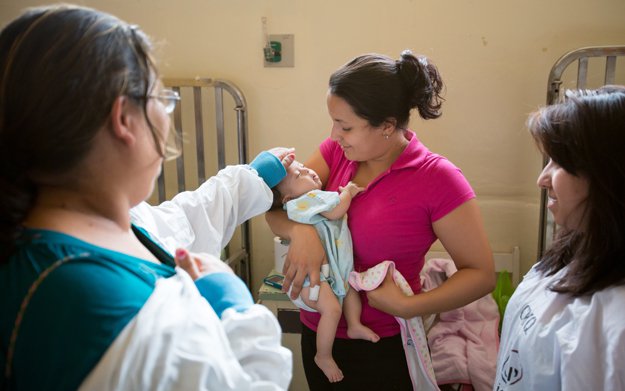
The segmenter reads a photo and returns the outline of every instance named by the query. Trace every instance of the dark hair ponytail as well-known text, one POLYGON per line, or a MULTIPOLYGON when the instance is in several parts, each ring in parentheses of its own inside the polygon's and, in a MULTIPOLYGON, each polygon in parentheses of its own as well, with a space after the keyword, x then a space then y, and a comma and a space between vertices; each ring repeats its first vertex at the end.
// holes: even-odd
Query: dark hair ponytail
POLYGON ((397 61, 397 66, 399 77, 403 80, 403 84, 406 92, 406 99, 409 109, 416 108, 423 119, 434 119, 439 117, 443 99, 440 95, 443 88, 443 83, 436 67, 424 56, 416 57, 409 50, 405 50, 401 54, 400 60, 397 61))
POLYGON ((411 109, 416 108, 423 119, 434 119, 441 115, 440 111, 443 99, 441 95, 444 85, 441 77, 436 67, 424 56, 415 57, 411 52, 406 50, 401 55, 400 59, 396 61, 386 56, 375 54, 366 54, 355 58, 340 68, 331 75, 329 83, 330 93, 343 99, 350 104, 356 114, 365 119, 373 126, 378 126, 391 118, 396 119, 398 128, 404 128, 408 125, 411 109))
MULTIPOLYGON (((2 263, 12 251, 14 242, 18 235, 21 223, 33 205, 36 197, 36 188, 32 182, 26 177, 22 175, 15 175, 18 171, 8 165, 8 161, 2 157, 2 162, 0 162, 0 200, 0 234, 0 263, 2 263)), ((4 148, 0 148, 0 151, 4 152, 4 148)), ((6 156, 3 152, 1 156, 6 156)))

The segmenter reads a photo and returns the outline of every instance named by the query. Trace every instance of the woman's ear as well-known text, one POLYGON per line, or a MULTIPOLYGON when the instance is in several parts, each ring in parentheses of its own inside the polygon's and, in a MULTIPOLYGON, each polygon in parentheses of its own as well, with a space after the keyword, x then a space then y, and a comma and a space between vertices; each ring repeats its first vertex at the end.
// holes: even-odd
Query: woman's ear
POLYGON ((391 133, 395 130, 397 126, 397 122, 396 118, 390 117, 386 119, 383 124, 382 123, 383 129, 381 130, 391 133))
POLYGON ((133 144, 136 140, 136 135, 132 130, 135 119, 134 115, 136 115, 134 106, 131 103, 128 97, 124 96, 119 96, 114 100, 110 115, 110 125, 113 136, 124 143, 133 144))

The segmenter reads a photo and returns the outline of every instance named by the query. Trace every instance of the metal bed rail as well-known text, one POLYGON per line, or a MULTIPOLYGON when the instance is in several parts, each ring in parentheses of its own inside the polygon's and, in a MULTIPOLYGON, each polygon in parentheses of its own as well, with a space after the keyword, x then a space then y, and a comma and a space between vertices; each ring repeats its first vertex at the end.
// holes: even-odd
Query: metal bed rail
MULTIPOLYGON (((207 179, 229 164, 244 164, 248 162, 248 136, 247 103, 241 90, 232 82, 225 80, 205 78, 167 78, 163 80, 165 86, 176 91, 183 97, 173 113, 173 124, 180 154, 173 162, 165 162, 160 176, 157 181, 157 188, 152 200, 160 203, 180 192, 195 189, 207 179), (235 115, 225 110, 231 107, 235 115), (224 96, 232 99, 225 100, 224 96)), ((245 221, 237 230, 234 237, 222 253, 222 258, 245 282, 251 289, 250 232, 250 223, 245 221)))

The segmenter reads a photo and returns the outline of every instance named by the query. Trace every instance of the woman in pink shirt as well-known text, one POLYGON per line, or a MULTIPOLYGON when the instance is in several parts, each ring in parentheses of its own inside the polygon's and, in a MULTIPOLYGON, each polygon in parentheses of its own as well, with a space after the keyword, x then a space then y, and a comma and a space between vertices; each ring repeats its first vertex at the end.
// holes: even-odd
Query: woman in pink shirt
MULTIPOLYGON (((344 319, 339 323, 333 354, 344 376, 340 382, 331 383, 315 364, 315 333, 320 314, 302 311, 302 354, 307 380, 311 390, 328 389, 412 389, 396 316, 409 318, 437 313, 460 307, 489 293, 495 286, 493 258, 474 193, 461 171, 445 158, 429 151, 408 127, 411 109, 416 108, 423 120, 440 117, 442 81, 437 69, 427 58, 404 51, 399 60, 376 54, 366 54, 353 59, 335 72, 330 78, 327 105, 333 124, 330 135, 304 164, 317 172, 327 191, 335 190, 351 181, 366 189, 352 200, 348 220, 353 242, 355 271, 364 271, 385 260, 393 260, 399 272, 407 279, 415 293, 421 292, 419 273, 424 263, 424 255, 438 238, 456 263, 458 272, 439 288, 409 297, 404 295, 388 275, 381 287, 369 292, 360 292, 363 305, 362 322, 382 338, 377 343, 348 339, 344 319)), ((291 297, 298 297, 305 276, 309 275, 311 287, 319 283, 319 271, 325 254, 314 227, 289 221, 282 210, 267 213, 267 220, 274 233, 291 241, 283 270, 285 276, 284 291, 292 286, 291 297)))

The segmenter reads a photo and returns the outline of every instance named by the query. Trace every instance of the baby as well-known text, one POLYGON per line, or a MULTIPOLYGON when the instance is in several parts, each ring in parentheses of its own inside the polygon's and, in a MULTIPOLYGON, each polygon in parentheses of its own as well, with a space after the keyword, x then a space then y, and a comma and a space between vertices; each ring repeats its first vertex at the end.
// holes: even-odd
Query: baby
POLYGON ((325 247, 327 262, 322 265, 320 286, 310 287, 307 280, 299 297, 293 302, 302 309, 320 313, 320 319, 317 330, 315 362, 332 383, 343 380, 342 372, 332 357, 332 348, 338 323, 343 309, 348 328, 347 333, 350 338, 368 340, 375 343, 379 340, 379 336, 360 322, 361 306, 359 294, 348 285, 348 277, 353 268, 353 260, 351 236, 348 229, 346 213, 353 197, 364 189, 351 182, 339 189, 340 193, 321 190, 322 184, 317 173, 295 160, 287 170, 287 175, 274 189, 274 206, 281 205, 286 209, 290 219, 302 223, 314 225, 325 247))

